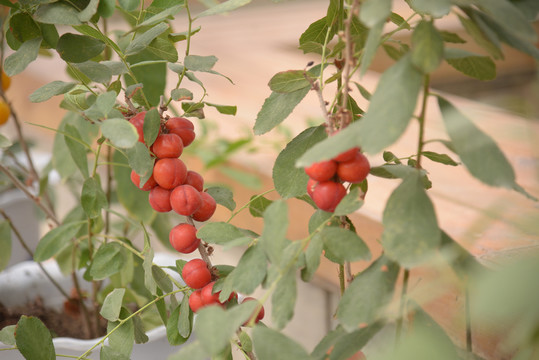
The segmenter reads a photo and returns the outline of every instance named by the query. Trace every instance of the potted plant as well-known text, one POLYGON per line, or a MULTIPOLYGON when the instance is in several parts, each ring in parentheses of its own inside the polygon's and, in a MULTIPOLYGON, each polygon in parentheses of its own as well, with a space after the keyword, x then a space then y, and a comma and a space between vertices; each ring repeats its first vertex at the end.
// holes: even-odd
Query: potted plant
MULTIPOLYGON (((33 257, 37 262, 55 258, 63 272, 73 274, 75 292, 66 295, 65 307, 79 314, 96 336, 98 312, 108 321, 103 339, 78 356, 84 358, 99 347, 101 359, 131 357, 133 344, 146 341, 143 315, 164 325, 170 345, 182 344, 193 335, 192 341, 178 349, 169 359, 230 359, 234 350, 247 359, 363 359, 451 359, 484 357, 473 330, 486 324, 506 302, 506 296, 494 296, 498 287, 523 299, 497 317, 510 332, 501 342, 503 358, 533 359, 537 352, 537 292, 531 275, 537 271, 536 257, 500 271, 489 271, 442 229, 430 197, 429 161, 451 166, 461 165, 484 184, 512 189, 537 201, 517 183, 512 167, 496 143, 445 97, 431 90, 430 78, 443 62, 470 77, 488 81, 496 75, 493 59, 502 56, 501 42, 539 59, 535 43, 537 36, 530 23, 539 11, 532 1, 408 1, 400 5, 387 0, 329 0, 326 16, 313 22, 299 38, 300 49, 316 58, 304 68, 278 72, 269 82, 271 93, 258 114, 252 131, 261 136, 278 126, 309 93, 318 99, 323 123, 305 128, 282 149, 272 165, 275 190, 256 195, 244 206, 234 211, 231 194, 223 188, 204 189, 200 176, 190 173, 180 157, 182 148, 193 139, 192 119, 203 117, 203 107, 211 106, 227 115, 235 108, 206 102, 206 90, 197 77, 198 72, 212 73, 216 58, 189 54, 196 18, 232 10, 250 1, 228 0, 193 16, 189 3, 157 0, 148 5, 119 0, 118 7, 130 26, 110 34, 103 30, 107 18, 113 15, 114 2, 90 0, 82 5, 57 2, 34 5, 24 2, 11 4, 7 41, 17 51, 3 61, 7 75, 18 73, 44 48, 57 50, 77 82, 54 81, 31 94, 32 101, 44 101, 55 95, 64 95, 62 106, 70 111, 58 129, 54 155, 62 175, 74 182, 79 200, 76 208, 61 221, 42 203, 37 202, 54 226, 41 240, 33 257), (330 330, 310 352, 282 332, 294 314, 298 279, 309 282, 323 259, 338 264, 340 296, 335 315, 338 325, 330 330), (411 271, 432 268, 452 278, 464 301, 462 342, 457 341, 425 311, 424 304, 409 296, 411 271), (386 202, 382 220, 383 228, 377 258, 361 238, 362 229, 350 219, 369 197, 368 181, 374 176, 392 179, 398 183, 386 202), (149 229, 162 229, 162 214, 171 211, 186 218, 166 232, 172 248, 184 254, 198 250, 201 257, 164 267, 155 264, 149 229), (291 242, 287 237, 289 202, 296 198, 312 207, 307 236, 291 242), (366 90, 360 82, 380 47, 392 58, 394 64, 382 73, 374 93, 366 90), (486 49, 488 55, 475 55, 458 47, 466 40, 438 26, 446 16, 455 16, 475 43, 486 49), (242 255, 236 266, 212 265, 211 252, 220 245, 242 247, 242 255), (418 124, 413 154, 395 154, 388 150, 408 128, 412 118, 418 124), (427 138, 428 106, 438 106, 448 135, 443 140, 427 138), (261 234, 230 222, 240 211, 247 210, 265 223, 261 234), (168 19, 181 11, 187 16, 186 32, 172 32, 168 19), (228 221, 208 222, 218 203, 233 210, 228 221), (175 87, 165 91, 164 73, 167 69, 178 75, 175 87), (267 303, 271 302, 271 327, 261 323, 267 303), (184 84, 187 79, 203 89, 200 98, 184 84), (90 291, 83 291, 75 274, 81 269, 90 291), (186 55, 179 59, 174 42, 185 41, 186 55), (451 155, 430 150, 433 142, 442 143, 451 155), (144 236, 139 248, 130 239, 135 229, 144 236), (265 291, 258 301, 246 297, 261 286, 265 291), (69 25, 75 32, 56 33, 58 24, 69 25), (365 261, 364 269, 353 273, 351 262, 365 261), (111 206, 116 200, 128 210, 123 215, 111 206), (376 167, 370 162, 380 152, 382 164, 376 167), (403 32, 411 33, 409 43, 397 37, 403 32), (179 273, 185 285, 163 269, 179 273)), ((15 326, 1 329, 0 340, 30 359, 52 359, 56 355, 50 333, 36 317, 22 317, 15 326)))

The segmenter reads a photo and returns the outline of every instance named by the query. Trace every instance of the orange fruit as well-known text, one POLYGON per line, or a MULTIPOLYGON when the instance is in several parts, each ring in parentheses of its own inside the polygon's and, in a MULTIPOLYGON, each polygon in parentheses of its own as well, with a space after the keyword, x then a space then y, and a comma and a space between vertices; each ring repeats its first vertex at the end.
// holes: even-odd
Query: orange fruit
POLYGON ((5 74, 5 73, 2 68, 1 75, 1 86, 3 90, 3 91, 7 91, 10 86, 11 82, 11 78, 5 74))
POLYGON ((10 109, 9 105, 2 100, 0 100, 0 125, 1 125, 5 124, 8 120, 10 116, 10 109))

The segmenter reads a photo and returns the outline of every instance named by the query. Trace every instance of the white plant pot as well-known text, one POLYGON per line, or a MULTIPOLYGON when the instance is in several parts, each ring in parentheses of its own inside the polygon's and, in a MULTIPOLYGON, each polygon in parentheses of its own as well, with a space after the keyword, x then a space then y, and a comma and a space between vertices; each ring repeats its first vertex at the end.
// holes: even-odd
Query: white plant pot
MULTIPOLYGON (((0 302, 7 307, 24 304, 33 301, 39 295, 42 299, 45 307, 53 309, 60 309, 65 299, 55 287, 49 281, 36 263, 32 261, 24 261, 7 269, 0 273, 0 302)), ((171 346, 167 339, 165 326, 160 326, 146 332, 149 340, 146 344, 134 344, 131 360, 166 359, 169 355, 178 351, 179 347, 171 346)), ((53 338, 54 346, 57 354, 79 356, 96 344, 100 339, 83 340, 65 337, 53 338)), ((63 275, 55 261, 47 261, 42 264, 50 275, 68 292, 72 285, 71 278, 63 275)), ((162 266, 174 266, 178 256, 165 253, 157 253, 154 258, 155 263, 162 266)), ((11 351, 0 351, 0 359, 5 360, 24 360, 23 356, 16 350, 11 351)), ((99 359, 100 347, 96 347, 89 359, 99 359)), ((90 289, 88 283, 81 282, 81 287, 86 290, 90 289)), ((0 349, 10 347, 0 343, 0 349)), ((177 280, 183 283, 179 276, 177 280)))

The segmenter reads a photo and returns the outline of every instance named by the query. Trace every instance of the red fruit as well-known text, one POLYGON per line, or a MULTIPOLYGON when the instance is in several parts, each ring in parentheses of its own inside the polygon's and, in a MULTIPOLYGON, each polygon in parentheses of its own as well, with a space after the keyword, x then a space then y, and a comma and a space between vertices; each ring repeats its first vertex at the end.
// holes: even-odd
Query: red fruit
POLYGON ((215 283, 216 282, 210 282, 210 283, 206 285, 201 289, 201 293, 202 301, 204 305, 221 304, 219 300, 220 291, 216 293, 213 293, 213 287, 215 283))
POLYGON ((186 263, 183 268, 182 273, 182 277, 187 286, 196 289, 201 289, 211 281, 211 274, 205 262, 201 259, 193 259, 186 263))
POLYGON ((144 191, 148 191, 157 186, 157 183, 155 179, 153 173, 150 177, 142 187, 140 185, 140 176, 133 170, 131 171, 131 175, 130 177, 133 184, 140 189, 144 191))
POLYGON ((191 309, 193 312, 197 312, 198 310, 204 306, 201 295, 201 290, 195 290, 189 297, 189 305, 191 309))
MULTIPOLYGON (((254 322, 257 323, 264 318, 265 312, 264 308, 265 307, 261 306, 256 315, 254 314, 253 315, 244 325, 247 325, 252 319, 254 316, 254 322)), ((245 297, 242 303, 246 301, 257 301, 258 303, 258 300, 252 297, 245 297)))
POLYGON ((344 162, 348 161, 353 160, 356 155, 359 151, 359 149, 358 147, 354 147, 340 154, 333 158, 334 161, 339 162, 344 162))
POLYGON ((213 215, 216 209, 216 202, 213 197, 209 194, 205 192, 200 193, 202 199, 202 203, 198 209, 191 215, 194 220, 201 222, 209 220, 213 215))
POLYGON ((352 183, 357 183, 361 182, 366 178, 369 173, 370 169, 370 165, 368 160, 361 152, 357 152, 354 158, 350 161, 344 162, 339 163, 337 169, 337 173, 340 179, 352 183))
POLYGON ((177 135, 182 139, 184 147, 185 147, 191 144, 195 138, 194 126, 192 122, 187 119, 178 117, 174 117, 167 120, 165 126, 169 131, 169 133, 173 133, 177 135))
POLYGON ((178 135, 170 133, 171 134, 162 134, 157 137, 151 148, 152 152, 154 153, 157 158, 178 158, 182 154, 183 150, 183 144, 181 139, 178 135))
POLYGON ((157 186, 150 190, 149 199, 149 203, 154 210, 158 212, 168 212, 172 210, 170 203, 170 195, 171 191, 163 188, 159 186, 157 186))
POLYGON ((153 176, 158 185, 166 189, 172 189, 184 183, 187 175, 187 168, 183 161, 177 158, 165 158, 157 161, 154 166, 153 172, 153 176))
POLYGON ((202 204, 202 197, 200 192, 190 185, 180 185, 175 188, 172 191, 170 199, 172 209, 176 212, 181 215, 187 216, 191 216, 194 212, 198 210, 202 204))
POLYGON ((181 253, 187 254, 192 252, 196 250, 200 243, 200 239, 196 237, 197 230, 194 226, 189 224, 184 223, 176 226, 172 228, 169 234, 169 241, 174 249, 181 253))
POLYGON ((202 176, 197 172, 189 170, 187 173, 187 178, 186 176, 185 184, 191 185, 192 186, 200 192, 204 191, 203 190, 204 180, 202 176))
POLYGON ((306 174, 311 178, 317 181, 327 181, 331 179, 335 175, 337 168, 337 163, 331 159, 327 161, 323 161, 315 163, 305 169, 306 174))
POLYGON ((313 179, 309 178, 308 182, 307 183, 307 191, 308 195, 312 198, 313 194, 313 192, 315 188, 318 183, 319 182, 313 179))
POLYGON ((342 199, 346 194, 346 190, 344 186, 340 183, 329 181, 325 182, 320 182, 315 188, 312 197, 313 200, 320 209, 329 212, 333 212, 342 199))
POLYGON ((138 113, 132 117, 129 121, 132 125, 134 125, 137 130, 139 137, 138 141, 144 143, 144 136, 143 131, 144 119, 146 112, 147 111, 143 111, 138 113))

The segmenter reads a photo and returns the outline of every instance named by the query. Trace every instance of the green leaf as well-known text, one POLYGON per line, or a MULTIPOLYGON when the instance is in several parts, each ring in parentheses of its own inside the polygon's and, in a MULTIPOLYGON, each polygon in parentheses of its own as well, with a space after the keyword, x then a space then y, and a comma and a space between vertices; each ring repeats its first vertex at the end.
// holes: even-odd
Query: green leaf
POLYGON ((194 341, 183 345, 179 351, 169 357, 168 360, 207 360, 208 356, 207 352, 204 346, 198 341, 194 341))
POLYGON ((182 4, 178 4, 178 2, 174 3, 178 5, 165 8, 164 10, 149 18, 148 18, 138 25, 137 28, 153 25, 158 23, 178 13, 181 9, 185 7, 185 4, 182 0, 182 4))
MULTIPOLYGON (((120 324, 119 321, 109 322, 107 328, 107 333, 110 333, 108 338, 110 347, 116 354, 114 360, 118 358, 122 360, 131 358, 132 349, 135 341, 134 334, 134 328, 132 319, 129 319, 116 329, 116 327, 120 324), (115 332, 111 330, 115 328, 115 332)), ((131 314, 126 308, 122 308, 120 315, 121 320, 126 318, 131 314)))
POLYGON ((210 187, 204 190, 213 197, 216 203, 223 206, 231 211, 235 210, 236 204, 233 198, 233 194, 231 190, 227 188, 223 187, 210 187))
POLYGON ((126 149, 126 152, 128 159, 129 166, 140 176, 140 183, 145 184, 152 174, 154 163, 154 158, 150 154, 148 148, 142 143, 137 141, 137 143, 133 147, 126 149))
POLYGON ((203 308, 198 311, 194 330, 196 337, 203 343, 206 350, 213 356, 218 354, 229 344, 229 340, 233 337, 238 328, 251 316, 258 304, 253 301, 247 301, 226 311, 226 313, 220 306, 208 306, 203 308))
POLYGON ((425 191, 420 171, 416 171, 403 179, 400 185, 394 190, 387 201, 383 216, 384 231, 382 235, 382 242, 386 255, 406 268, 411 268, 427 260, 439 246, 441 241, 441 235, 432 203, 425 191))
MULTIPOLYGON (((329 27, 327 21, 327 17, 318 20, 309 25, 305 32, 300 36, 299 40, 300 48, 304 48, 308 43, 316 43, 322 45, 325 43, 326 36, 328 35, 328 28, 330 32, 328 37, 328 41, 332 39, 335 34, 336 33, 334 29, 329 27)), ((307 52, 304 50, 305 54, 307 52)))
POLYGON ((41 4, 37 9, 34 15, 34 19, 40 23, 60 25, 77 25, 82 24, 78 16, 79 12, 73 7, 63 2, 55 2, 48 4, 41 4))
POLYGON ((32 93, 29 98, 31 102, 37 103, 45 101, 57 95, 64 94, 72 89, 76 84, 71 82, 55 81, 47 84, 39 88, 32 93))
POLYGON ((457 166, 459 164, 458 163, 451 159, 448 155, 444 154, 440 154, 435 152, 429 151, 423 151, 421 154, 431 160, 435 162, 441 163, 447 165, 453 166, 457 166))
POLYGON ((197 233, 197 237, 206 242, 216 244, 225 244, 228 242, 234 241, 240 238, 245 238, 247 235, 235 226, 231 224, 223 222, 209 222, 200 228, 197 233))
POLYGON ((444 42, 460 44, 466 43, 466 40, 462 39, 458 34, 451 32, 441 30, 443 31, 439 31, 440 35, 441 35, 444 42))
POLYGON ((63 224, 47 232, 40 240, 34 253, 34 260, 37 262, 41 262, 46 260, 61 252, 65 248, 69 245, 71 239, 75 237, 83 225, 87 223, 86 221, 77 221, 63 224))
POLYGON ((136 128, 129 122, 122 118, 113 118, 105 120, 101 124, 101 130, 104 136, 108 138, 114 146, 122 148, 132 148, 138 141, 138 134, 136 128))
POLYGON ((11 255, 12 249, 11 228, 10 223, 6 220, 2 220, 0 223, 0 249, 2 249, 0 256, 0 271, 4 270, 7 266, 9 262, 11 255))
MULTIPOLYGON (((236 267, 226 278, 224 288, 227 289, 234 289, 241 293, 250 294, 261 284, 265 277, 267 272, 267 264, 266 257, 262 248, 257 245, 253 245, 244 252, 236 267)), ((228 295, 222 291, 220 295, 224 298, 228 298, 228 295)))
POLYGON ((322 239, 327 256, 341 264, 348 262, 363 260, 369 260, 371 255, 369 249, 361 238, 353 231, 337 227, 324 227, 319 235, 322 239))
POLYGON ((283 329, 288 322, 292 319, 297 296, 296 273, 296 269, 293 265, 289 270, 284 273, 277 284, 274 292, 272 295, 272 324, 278 329, 283 329))
POLYGON ((192 317, 189 306, 188 296, 184 295, 180 307, 177 328, 180 336, 186 339, 190 336, 191 332, 192 317))
POLYGON ((455 151, 459 156, 462 162, 473 176, 488 185, 508 188, 512 189, 516 186, 515 178, 515 174, 511 165, 496 143, 486 134, 477 127, 463 114, 445 99, 438 97, 438 101, 442 114, 445 126, 455 151))
POLYGON ((364 0, 361 5, 361 10, 359 13, 359 20, 364 24, 370 28, 372 28, 382 22, 385 22, 391 13, 391 0, 364 0))
POLYGON ((81 63, 91 59, 96 56, 102 53, 105 48, 105 43, 99 40, 89 36, 70 33, 65 33, 59 38, 56 50, 57 50, 61 58, 66 62, 81 63))
POLYGON ((70 124, 66 124, 64 130, 64 139, 72 159, 78 168, 81 172, 84 178, 88 178, 89 176, 86 147, 81 142, 81 136, 77 128, 70 124))
POLYGON ((214 55, 208 56, 189 55, 184 58, 184 63, 187 68, 192 71, 198 71, 207 72, 211 71, 218 59, 214 55))
POLYGON ((5 59, 4 64, 4 69, 5 73, 9 76, 13 76, 21 72, 32 62, 37 58, 40 47, 42 40, 40 37, 24 42, 16 52, 10 55, 5 59))
POLYGON ((377 50, 380 44, 380 40, 385 22, 385 20, 381 20, 369 29, 365 45, 363 51, 363 55, 362 60, 360 66, 360 76, 363 76, 366 72, 373 60, 377 50))
POLYGON ((261 360, 273 360, 277 359, 282 360, 310 360, 311 358, 303 347, 282 333, 267 327, 260 326, 256 326, 252 332, 253 342, 257 357, 261 360))
POLYGON ((478 25, 477 23, 470 19, 464 17, 458 14, 458 17, 465 30, 472 38, 476 43, 478 45, 488 52, 494 59, 503 59, 504 57, 502 52, 499 46, 491 41, 484 33, 478 25))
POLYGON ((207 16, 210 16, 225 13, 246 5, 252 1, 250 0, 229 0, 216 5, 215 5, 199 14, 195 17, 195 19, 207 16))
POLYGON ((112 70, 107 66, 101 63, 93 61, 87 61, 73 65, 73 66, 81 72, 91 80, 95 82, 102 83, 107 83, 111 80, 112 74, 112 70))
POLYGON ((94 256, 93 262, 90 268, 90 274, 94 280, 102 280, 120 271, 123 267, 126 261, 125 251, 122 246, 116 243, 107 243, 99 247, 99 248, 94 256))
MULTIPOLYGON (((320 259, 323 251, 324 245, 321 237, 318 233, 313 236, 310 241, 307 249, 305 252, 305 267, 302 269, 301 274, 302 280, 306 282, 310 281, 314 275, 320 264, 320 259)), ((318 211, 317 213, 322 213, 322 211, 318 211)))
POLYGON ((383 316, 382 311, 391 299, 394 291, 394 287, 399 271, 399 266, 383 255, 362 272, 356 275, 351 283, 346 289, 340 301, 337 311, 337 317, 343 326, 349 331, 357 330, 358 326, 365 324, 370 324, 383 316))
POLYGON ((184 88, 180 88, 178 89, 173 89, 171 92, 171 96, 174 101, 193 100, 193 93, 189 90, 184 88))
POLYGON ((451 48, 447 48, 444 52, 445 59, 452 67, 468 76, 481 80, 492 80, 496 78, 496 66, 494 62, 490 57, 477 55, 461 49, 451 48))
POLYGON ((205 102, 204 101, 205 104, 215 108, 220 113, 226 115, 236 115, 237 111, 237 106, 227 105, 222 105, 205 102))
POLYGON ((13 144, 10 139, 1 134, 0 135, 0 149, 8 148, 9 147, 13 145, 13 144))
POLYGON ((265 134, 277 126, 289 116, 297 105, 300 103, 310 90, 309 87, 289 93, 279 93, 273 92, 265 101, 260 111, 258 112, 254 127, 254 133, 257 135, 265 134))
POLYGON ((272 200, 270 200, 262 196, 253 195, 250 200, 249 205, 249 210, 250 214, 254 217, 263 217, 263 213, 272 202, 272 200))
POLYGON ((363 200, 361 200, 359 192, 359 187, 353 187, 344 198, 340 201, 335 210, 334 213, 337 216, 341 216, 350 214, 358 210, 363 204, 363 200))
POLYGON ((140 52, 150 45, 151 42, 157 37, 163 33, 170 27, 165 23, 161 23, 152 27, 144 33, 140 34, 131 42, 130 42, 125 51, 125 54, 128 56, 136 54, 140 52))
MULTIPOLYGON (((171 312, 166 325, 166 331, 168 340, 171 345, 176 346, 182 344, 188 339, 180 335, 178 328, 178 323, 181 309, 181 305, 177 305, 171 312)), ((187 296, 184 297, 187 298, 187 296)))
POLYGON ((79 12, 78 17, 79 18, 81 22, 88 22, 97 12, 97 10, 100 0, 90 0, 88 4, 83 10, 79 12))
POLYGON ((107 295, 104 300, 100 312, 101 316, 110 321, 118 321, 119 317, 126 288, 116 288, 107 295))
POLYGON ((315 144, 321 141, 327 137, 325 129, 323 126, 309 128, 305 130, 288 143, 285 148, 279 154, 274 164, 272 175, 276 190, 282 198, 287 199, 305 194, 308 178, 303 168, 299 168, 295 166, 296 161, 309 149, 315 144))
POLYGON ((16 343, 18 349, 25 359, 33 359, 52 360, 56 359, 56 355, 50 331, 47 328, 38 318, 30 316, 30 317, 23 315, 19 320, 17 324, 15 337, 16 343))
POLYGON ((307 80, 308 74, 305 70, 289 70, 275 74, 270 80, 268 85, 273 92, 284 93, 288 93, 300 90, 306 87, 311 87, 311 83, 307 80))
POLYGON ((268 207, 264 213, 264 228, 259 242, 260 246, 264 249, 271 263, 278 264, 280 261, 282 251, 286 246, 286 234, 289 222, 288 215, 288 208, 286 202, 278 200, 274 202, 268 207))
POLYGON ((161 122, 160 116, 158 110, 155 108, 153 108, 145 114, 143 127, 144 139, 146 146, 151 146, 159 134, 160 130, 161 122))
POLYGON ((364 328, 358 329, 342 336, 336 341, 332 351, 331 351, 329 359, 332 360, 354 358, 353 355, 359 351, 383 328, 384 324, 382 321, 377 321, 364 328))
POLYGON ((128 164, 127 160, 121 152, 115 151, 113 155, 114 171, 114 178, 117 184, 123 184, 116 189, 116 190, 119 201, 131 216, 140 221, 147 221, 153 217, 154 212, 148 202, 148 192, 141 191, 130 180, 131 169, 128 164))
POLYGON ((161 36, 154 39, 148 46, 148 50, 157 56, 169 62, 174 63, 178 61, 178 53, 175 47, 173 42, 166 37, 161 37, 161 36))
POLYGON ((88 217, 94 219, 100 216, 102 209, 108 206, 108 203, 106 195, 102 188, 99 179, 90 177, 85 180, 82 188, 81 199, 81 205, 85 212, 88 217))
POLYGON ((383 74, 374 93, 371 98, 369 109, 362 119, 353 123, 345 129, 312 147, 296 161, 296 166, 307 166, 314 162, 329 159, 355 146, 361 146, 364 151, 370 153, 376 153, 383 150, 393 143, 400 137, 407 127, 414 111, 422 80, 422 75, 413 66, 408 56, 405 56, 383 74))
POLYGON ((485 269, 481 263, 479 263, 475 256, 470 253, 446 233, 447 232, 442 231, 441 244, 441 253, 450 264, 453 269, 458 276, 465 280, 477 274, 481 271, 485 269))
POLYGON ((407 2, 413 10, 421 14, 426 14, 430 15, 435 18, 440 18, 448 14, 450 10, 452 5, 450 0, 408 0, 407 2))
POLYGON ((173 285, 172 287, 172 282, 162 268, 156 265, 152 265, 152 275, 156 283, 163 292, 168 293, 172 291, 173 285))
POLYGON ((444 47, 442 37, 431 21, 421 21, 416 27, 412 35, 412 46, 411 57, 412 63, 420 69, 424 73, 429 73, 433 71, 438 67, 442 60, 444 47))
POLYGON ((118 0, 118 2, 121 8, 127 11, 132 11, 136 10, 139 4, 139 1, 137 0, 118 0))
POLYGON ((0 342, 1 342, 6 345, 16 345, 15 336, 16 325, 8 325, 0 329, 0 342))
MULTIPOLYGON (((137 79, 136 83, 142 83, 143 89, 139 89, 135 99, 139 104, 145 104, 144 100, 140 95, 142 90, 150 106, 158 106, 161 96, 164 94, 166 85, 166 71, 167 67, 165 63, 161 62, 133 68, 131 69, 137 79)), ((162 60, 147 49, 130 56, 126 60, 131 64, 135 64, 143 61, 162 60)), ((125 78, 127 86, 135 84, 131 76, 126 74, 125 78)))
POLYGON ((29 14, 25 13, 14 13, 9 20, 9 29, 14 37, 20 42, 23 43, 29 40, 40 37, 42 36, 41 31, 38 25, 29 14))

